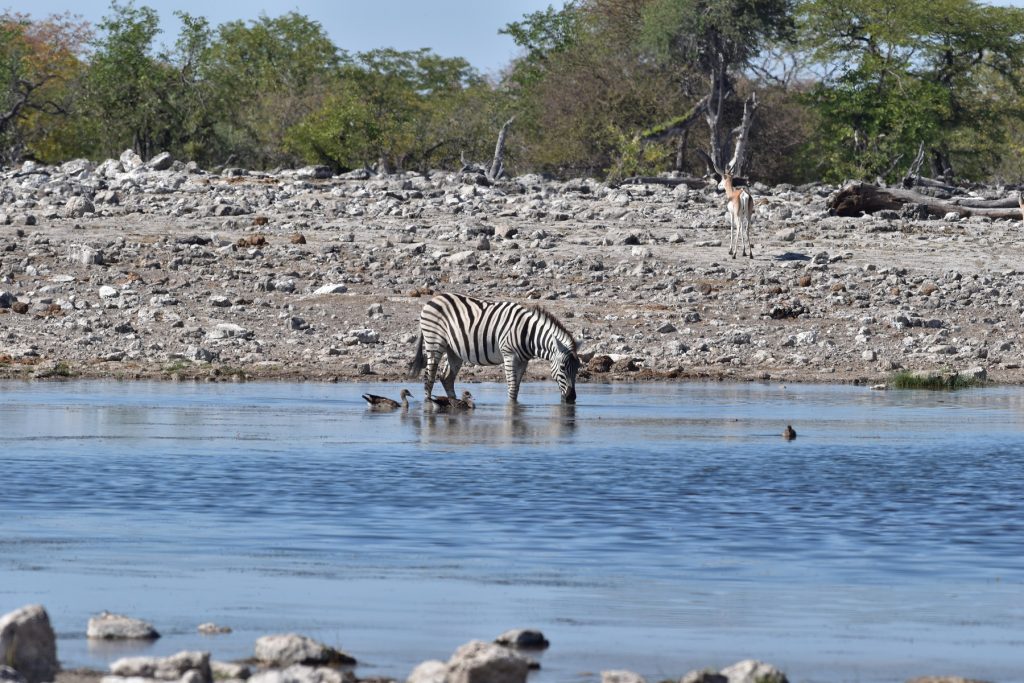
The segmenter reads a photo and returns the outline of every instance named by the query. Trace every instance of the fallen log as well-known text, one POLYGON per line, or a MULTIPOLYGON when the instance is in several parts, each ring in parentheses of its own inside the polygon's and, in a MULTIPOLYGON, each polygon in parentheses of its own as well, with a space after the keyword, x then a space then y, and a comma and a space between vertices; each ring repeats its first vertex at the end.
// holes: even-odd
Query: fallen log
POLYGON ((1011 196, 998 199, 984 199, 971 197, 963 198, 955 198, 951 201, 957 205, 972 208, 1018 208, 1018 195, 1011 196))
POLYGON ((921 206, 927 215, 941 218, 950 213, 955 213, 962 217, 985 216, 995 219, 1020 219, 1022 215, 1021 209, 970 207, 900 188, 882 188, 865 182, 851 182, 830 199, 828 206, 831 215, 851 217, 874 213, 883 210, 900 210, 907 204, 916 204, 921 206))

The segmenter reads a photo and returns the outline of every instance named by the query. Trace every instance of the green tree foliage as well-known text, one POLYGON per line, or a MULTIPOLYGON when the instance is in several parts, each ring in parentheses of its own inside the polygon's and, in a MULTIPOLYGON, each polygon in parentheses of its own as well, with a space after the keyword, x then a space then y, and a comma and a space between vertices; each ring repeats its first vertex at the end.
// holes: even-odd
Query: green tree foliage
POLYGON ((166 65, 156 58, 154 41, 159 31, 158 13, 148 7, 137 7, 131 3, 122 5, 115 2, 111 4, 111 12, 98 26, 102 33, 95 42, 85 83, 85 100, 82 113, 88 118, 81 126, 93 135, 94 148, 84 141, 86 151, 114 157, 128 146, 144 156, 149 156, 168 146, 168 123, 165 105, 166 91, 171 74, 166 65))
POLYGON ((392 169, 425 168, 434 163, 451 165, 465 152, 471 159, 479 155, 482 136, 494 134, 491 89, 463 58, 443 58, 426 49, 411 51, 380 49, 359 54, 345 69, 323 104, 294 127, 287 136, 288 147, 306 160, 329 164, 340 169, 377 165, 392 169))
POLYGON ((822 123, 811 151, 820 161, 823 176, 832 179, 847 177, 895 177, 903 173, 921 143, 928 148, 932 173, 981 177, 1006 153, 1007 119, 1019 113, 1020 79, 1024 65, 1024 10, 984 5, 970 0, 906 0, 894 4, 880 0, 809 0, 800 6, 800 22, 805 39, 820 61, 839 65, 836 75, 819 83, 810 96, 822 123))
POLYGON ((211 156, 232 156, 240 162, 261 166, 293 163, 296 159, 282 146, 286 133, 322 105, 329 91, 337 82, 345 56, 330 40, 319 23, 295 12, 273 18, 263 16, 249 24, 239 21, 221 24, 200 66, 200 72, 209 85, 209 105, 218 113, 215 128, 216 150, 211 150, 211 156))
POLYGON ((84 70, 80 57, 90 32, 85 24, 67 15, 53 16, 37 22, 23 15, 0 13, 0 159, 13 160, 27 153, 45 159, 60 149, 57 132, 66 125, 76 86, 84 70))
POLYGON ((510 95, 517 114, 516 128, 519 132, 511 151, 522 167, 562 175, 600 175, 610 171, 620 174, 661 170, 669 164, 670 150, 640 150, 631 141, 636 132, 686 109, 688 101, 679 75, 644 56, 639 47, 642 13, 647 0, 583 0, 565 5, 561 10, 534 13, 504 29, 527 52, 512 68, 510 95))
POLYGON ((693 83, 695 72, 706 77, 706 84, 698 96, 708 98, 703 106, 708 124, 710 156, 718 168, 725 168, 732 153, 727 144, 731 140, 730 130, 742 110, 734 100, 737 79, 750 63, 767 45, 788 39, 793 31, 792 0, 652 0, 644 7, 641 40, 654 56, 680 74, 685 82, 693 83))
POLYGON ((315 162, 341 169, 369 166, 391 169, 460 168, 463 162, 488 163, 501 125, 515 116, 505 148, 509 171, 616 176, 704 168, 692 150, 709 148, 720 164, 733 152, 728 140, 743 114, 743 100, 756 91, 759 106, 749 138, 749 174, 768 182, 857 177, 899 179, 923 143, 929 164, 923 172, 957 177, 1021 179, 1024 142, 1024 10, 965 0, 576 0, 528 14, 500 29, 523 50, 497 83, 481 77, 464 59, 442 57, 429 50, 379 49, 353 55, 333 44, 320 24, 296 12, 212 26, 201 17, 177 13, 182 27, 174 40, 161 41, 156 11, 129 1, 116 0, 96 31, 66 16, 36 21, 20 14, 0 13, 0 158, 12 160, 29 155, 51 162, 78 156, 106 158, 130 146, 146 157, 165 150, 208 167, 228 164, 265 168, 315 162))

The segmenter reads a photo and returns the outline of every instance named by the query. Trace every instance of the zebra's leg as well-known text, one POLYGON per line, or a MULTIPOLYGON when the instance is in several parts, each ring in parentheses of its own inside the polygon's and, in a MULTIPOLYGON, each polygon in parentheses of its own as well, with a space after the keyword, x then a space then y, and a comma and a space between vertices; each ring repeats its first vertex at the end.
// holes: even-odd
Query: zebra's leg
POLYGON ((454 387, 456 377, 463 363, 462 358, 457 355, 452 349, 448 349, 447 354, 448 367, 447 371, 441 380, 443 386, 449 398, 457 398, 454 387))
POLYGON ((513 403, 517 402, 521 381, 527 366, 527 361, 523 361, 514 353, 503 353, 504 360, 503 363, 508 389, 508 400, 513 403))
POLYGON ((441 351, 436 348, 431 348, 425 351, 426 364, 423 372, 424 386, 425 391, 424 398, 424 402, 428 403, 431 395, 433 386, 435 382, 439 363, 441 355, 441 351))

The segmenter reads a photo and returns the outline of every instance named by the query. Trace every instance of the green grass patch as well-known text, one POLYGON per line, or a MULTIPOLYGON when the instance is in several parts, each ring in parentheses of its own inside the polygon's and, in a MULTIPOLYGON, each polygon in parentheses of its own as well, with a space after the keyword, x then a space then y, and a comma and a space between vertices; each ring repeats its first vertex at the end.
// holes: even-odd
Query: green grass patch
POLYGON ((910 371, 904 371, 896 374, 887 382, 892 389, 956 390, 984 386, 984 381, 955 373, 918 373, 910 371))

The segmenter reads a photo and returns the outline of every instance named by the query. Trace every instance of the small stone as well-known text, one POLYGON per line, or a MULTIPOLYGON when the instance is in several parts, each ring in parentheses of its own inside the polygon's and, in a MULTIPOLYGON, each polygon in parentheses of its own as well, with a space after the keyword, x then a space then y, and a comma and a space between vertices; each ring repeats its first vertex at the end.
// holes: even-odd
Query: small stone
MULTIPOLYGON (((28 683, 26 678, 20 674, 17 670, 5 665, 0 665, 0 681, 7 683, 28 683)), ((443 683, 443 678, 442 680, 437 683, 443 683)))
POLYGON ((290 243, 300 245, 307 243, 306 238, 300 233, 294 233, 290 238, 290 243))
POLYGON ((24 302, 14 302, 10 307, 11 311, 18 314, 27 314, 29 310, 29 305, 24 302))
POLYGON ((205 635, 227 634, 232 632, 231 627, 218 625, 212 622, 206 622, 201 624, 197 628, 198 632, 205 635))
POLYGON ((99 615, 89 619, 86 637, 94 639, 146 639, 151 640, 159 638, 160 634, 147 622, 134 618, 105 611, 99 615))
POLYGON ((169 152, 161 152, 144 164, 149 169, 155 171, 162 171, 170 169, 173 163, 173 158, 169 152))
POLYGON ((796 238, 796 233, 795 229, 789 228, 785 228, 787 229, 780 230, 775 233, 774 238, 779 241, 784 242, 794 242, 796 238))
POLYGON ((716 672, 705 670, 696 670, 688 673, 681 678, 679 683, 728 683, 728 679, 724 676, 716 672))
POLYGON ((550 643, 540 630, 533 629, 513 629, 503 633, 496 638, 494 643, 508 647, 524 649, 543 649, 549 647, 550 643))
POLYGON ((115 288, 108 285, 104 285, 99 288, 99 296, 102 298, 113 298, 119 296, 119 291, 115 288))
POLYGON ((672 323, 666 322, 657 328, 657 332, 664 334, 675 332, 678 330, 672 323))
POLYGON ((227 297, 219 295, 214 295, 209 298, 209 302, 212 306, 217 307, 231 307, 231 302, 227 297))
POLYGON ((343 284, 326 284, 316 289, 313 293, 316 295, 339 294, 347 292, 347 286, 343 284))
POLYGON ((862 352, 861 356, 864 361, 872 362, 876 360, 877 356, 876 351, 868 349, 862 352))
POLYGON ((785 674, 772 665, 754 660, 745 660, 721 670, 720 674, 726 677, 729 683, 789 683, 785 674))
POLYGON ((95 213, 95 208, 93 203, 86 198, 81 196, 76 196, 69 199, 59 213, 63 218, 80 218, 87 213, 95 213))
POLYGON ((969 379, 977 381, 987 381, 987 370, 983 367, 977 366, 966 370, 960 373, 961 375, 966 377, 969 379))
POLYGON ((634 672, 626 670, 609 670, 601 672, 601 683, 646 683, 646 679, 638 674, 634 672))

